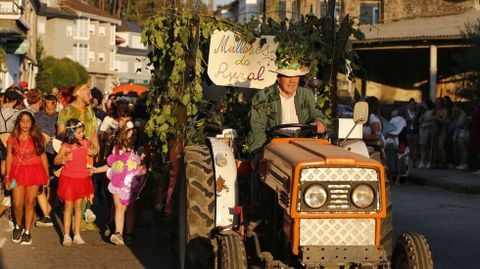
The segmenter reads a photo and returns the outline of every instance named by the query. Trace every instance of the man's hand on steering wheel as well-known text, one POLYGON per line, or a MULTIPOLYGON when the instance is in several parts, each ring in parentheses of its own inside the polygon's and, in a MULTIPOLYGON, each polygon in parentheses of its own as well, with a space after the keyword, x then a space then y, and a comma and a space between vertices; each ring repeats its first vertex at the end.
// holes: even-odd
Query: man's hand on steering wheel
POLYGON ((323 121, 319 119, 315 119, 317 120, 313 121, 313 124, 316 125, 317 129, 317 133, 319 134, 323 134, 326 130, 326 127, 323 121))

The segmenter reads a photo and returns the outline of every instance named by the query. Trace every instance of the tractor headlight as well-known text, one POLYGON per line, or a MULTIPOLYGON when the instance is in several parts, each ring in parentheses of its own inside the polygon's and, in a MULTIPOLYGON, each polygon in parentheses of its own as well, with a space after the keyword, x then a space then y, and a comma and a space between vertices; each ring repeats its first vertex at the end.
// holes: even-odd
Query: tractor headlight
POLYGON ((375 193, 371 186, 370 186, 366 184, 360 184, 354 188, 351 194, 351 199, 354 205, 359 208, 366 208, 370 206, 371 206, 374 201, 375 195, 375 193))
POLYGON ((317 184, 313 184, 306 189, 304 196, 304 201, 308 207, 316 209, 321 207, 326 203, 327 199, 327 193, 326 189, 322 186, 317 184))

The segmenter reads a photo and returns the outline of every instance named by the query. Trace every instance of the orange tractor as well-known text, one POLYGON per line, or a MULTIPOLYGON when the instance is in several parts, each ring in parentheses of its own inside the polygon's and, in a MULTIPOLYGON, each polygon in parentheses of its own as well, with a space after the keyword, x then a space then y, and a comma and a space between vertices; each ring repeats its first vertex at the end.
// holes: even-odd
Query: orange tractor
MULTIPOLYGON (((266 147, 258 169, 259 178, 252 180, 251 186, 242 187, 232 147, 235 130, 224 130, 222 134, 210 139, 207 144, 187 147, 184 152, 184 175, 180 190, 179 231, 179 268, 186 268, 346 268, 412 268, 433 269, 433 264, 428 244, 424 236, 414 233, 401 234, 393 246, 392 211, 389 182, 382 164, 370 158, 367 148, 361 140, 361 127, 368 117, 368 109, 363 102, 355 106, 354 119, 337 119, 332 138, 326 139, 290 137, 272 139, 266 147)), ((294 127, 306 127, 301 125, 274 128, 294 127)))

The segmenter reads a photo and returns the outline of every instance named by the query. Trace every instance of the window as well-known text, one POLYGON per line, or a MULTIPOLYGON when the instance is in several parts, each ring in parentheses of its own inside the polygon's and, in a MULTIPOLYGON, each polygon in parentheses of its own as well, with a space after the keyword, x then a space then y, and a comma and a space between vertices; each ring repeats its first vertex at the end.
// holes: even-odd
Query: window
MULTIPOLYGON (((337 21, 339 20, 341 8, 340 4, 342 4, 338 1, 336 1, 335 4, 334 16, 337 21)), ((327 12, 327 7, 326 2, 323 2, 323 0, 320 4, 320 16, 322 17, 326 16, 327 12)))
POLYGON ((45 34, 45 22, 43 21, 38 21, 38 33, 41 34, 45 34))
POLYGON ((380 2, 366 2, 364 3, 360 3, 360 24, 378 24, 381 20, 380 6, 380 2))
POLYGON ((99 36, 105 36, 105 27, 104 26, 100 26, 98 30, 98 32, 99 36))
POLYGON ((89 37, 89 19, 85 19, 81 18, 83 19, 78 19, 74 21, 73 32, 73 34, 74 38, 79 39, 88 39, 89 37))
POLYGON ((145 47, 141 42, 141 36, 139 35, 132 35, 131 38, 131 46, 132 48, 145 49, 145 47))
POLYGON ((118 61, 118 72, 121 73, 127 73, 129 72, 128 67, 128 61, 120 60, 122 61, 118 61))
POLYGON ((281 21, 285 20, 286 16, 286 4, 287 4, 285 0, 279 0, 278 3, 278 7, 277 5, 278 10, 278 14, 281 21))
POLYGON ((89 57, 88 44, 80 43, 74 43, 73 46, 72 59, 87 67, 89 66, 89 57))
POLYGON ((105 54, 103 53, 98 53, 98 60, 100 63, 104 63, 105 61, 105 54))
POLYGON ((110 25, 110 45, 115 45, 115 27, 114 25, 110 25))
POLYGON ((115 49, 110 49, 109 52, 109 68, 112 72, 115 68, 115 49))
POLYGON ((95 52, 93 51, 89 51, 89 62, 94 62, 95 60, 95 52))
POLYGON ((95 25, 91 24, 89 24, 89 34, 91 35, 95 35, 95 25))
POLYGON ((69 24, 66 28, 66 35, 67 37, 71 37, 72 35, 73 29, 72 31, 72 26, 70 25, 69 24))

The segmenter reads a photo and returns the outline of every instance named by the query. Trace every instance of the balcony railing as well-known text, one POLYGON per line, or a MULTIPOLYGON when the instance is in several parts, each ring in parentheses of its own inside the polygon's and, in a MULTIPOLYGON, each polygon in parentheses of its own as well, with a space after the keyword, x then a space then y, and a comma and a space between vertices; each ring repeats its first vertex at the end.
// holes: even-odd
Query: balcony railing
POLYGON ((10 0, 11 1, 5 0, 0 0, 0 15, 17 15, 22 14, 22 9, 20 1, 10 0))

